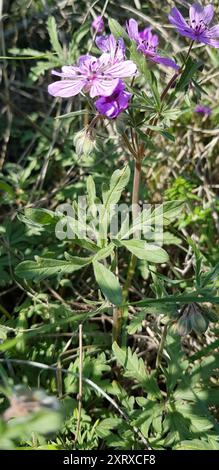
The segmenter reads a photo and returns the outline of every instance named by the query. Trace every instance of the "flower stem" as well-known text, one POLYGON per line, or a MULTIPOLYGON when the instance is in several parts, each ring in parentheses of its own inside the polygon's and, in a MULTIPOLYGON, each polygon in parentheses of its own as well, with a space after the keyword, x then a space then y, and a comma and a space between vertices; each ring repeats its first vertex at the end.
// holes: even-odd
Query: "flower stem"
POLYGON ((160 366, 162 358, 164 348, 167 334, 168 330, 168 322, 164 327, 162 334, 160 343, 157 354, 156 361, 156 368, 157 370, 160 366))
POLYGON ((168 92, 171 87, 175 82, 178 77, 181 73, 180 69, 177 73, 175 73, 166 86, 162 93, 160 98, 161 102, 163 102, 168 92))
MULTIPOLYGON (((142 168, 141 163, 141 158, 139 158, 135 161, 134 178, 133 182, 132 201, 132 222, 134 222, 139 213, 139 196, 141 176, 141 172, 142 168)), ((132 254, 130 259, 125 285, 123 291, 123 298, 125 303, 128 299, 129 289, 131 285, 134 276, 136 265, 137 260, 136 256, 132 254)), ((127 346, 126 345, 127 339, 127 335, 126 328, 128 316, 128 305, 121 310, 122 316, 121 320, 122 322, 122 338, 121 342, 123 347, 127 346)), ((138 238, 138 230, 133 235, 134 238, 138 238)))
POLYGON ((175 82, 178 77, 178 76, 182 74, 184 69, 186 65, 190 54, 194 43, 194 41, 191 41, 186 57, 183 65, 173 76, 168 83, 163 91, 161 95, 161 102, 163 102, 168 92, 171 87, 175 82))

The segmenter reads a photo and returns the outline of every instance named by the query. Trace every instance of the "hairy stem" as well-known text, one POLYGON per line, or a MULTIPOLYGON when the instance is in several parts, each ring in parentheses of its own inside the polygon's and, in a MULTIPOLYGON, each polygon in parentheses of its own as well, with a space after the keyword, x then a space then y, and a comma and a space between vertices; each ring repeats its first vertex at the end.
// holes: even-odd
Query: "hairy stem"
POLYGON ((185 60, 183 66, 175 73, 166 86, 161 95, 161 102, 163 102, 170 88, 173 86, 179 75, 181 75, 186 65, 192 49, 194 42, 193 40, 190 44, 185 60))
POLYGON ((83 349, 82 338, 83 334, 82 329, 82 324, 80 324, 79 327, 79 390, 77 398, 78 400, 78 409, 77 426, 75 438, 75 442, 77 442, 79 437, 81 421, 82 402, 83 382, 83 349))
MULTIPOLYGON (((134 222, 139 213, 139 196, 141 176, 141 160, 139 159, 135 161, 134 178, 133 182, 132 201, 132 220, 134 224, 134 222)), ((125 284, 123 292, 123 297, 125 302, 127 301, 130 287, 134 276, 136 265, 137 260, 136 256, 132 254, 130 260, 125 284)), ((128 305, 122 309, 122 318, 123 322, 122 327, 122 346, 125 347, 127 338, 126 327, 128 316, 128 305)), ((137 239, 139 234, 137 230, 132 236, 137 239)))
POLYGON ((162 358, 164 347, 166 339, 168 329, 168 325, 167 323, 164 327, 162 334, 160 343, 157 354, 156 361, 156 368, 157 370, 160 366, 162 358))

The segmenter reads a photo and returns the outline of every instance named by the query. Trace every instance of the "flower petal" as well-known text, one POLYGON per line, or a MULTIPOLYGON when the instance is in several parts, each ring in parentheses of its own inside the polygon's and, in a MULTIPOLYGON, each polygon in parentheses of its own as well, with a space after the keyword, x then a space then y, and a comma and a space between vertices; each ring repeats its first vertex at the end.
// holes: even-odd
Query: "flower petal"
MULTIPOLYGON (((151 56, 151 60, 156 63, 170 67, 176 70, 178 70, 180 68, 179 65, 177 65, 175 61, 167 57, 162 57, 158 55, 153 55, 155 56, 151 56)), ((150 57, 149 58, 150 60, 150 57)))
POLYGON ((119 79, 115 78, 116 79, 105 80, 107 79, 95 79, 92 83, 90 89, 90 94, 91 98, 93 98, 97 96, 110 96, 113 92, 119 83, 119 79))
POLYGON ((199 38, 200 42, 204 42, 203 43, 212 47, 219 48, 219 40, 215 39, 211 37, 206 33, 204 34, 199 38))
POLYGON ((115 78, 127 78, 132 76, 137 72, 137 68, 134 62, 130 60, 125 61, 116 63, 107 69, 106 74, 109 75, 110 75, 115 78))
POLYGON ((219 24, 217 25, 216 25, 211 28, 205 33, 206 35, 207 36, 212 38, 216 38, 219 37, 219 24))
POLYGON ((52 96, 66 98, 79 94, 82 89, 86 83, 86 81, 84 80, 61 80, 53 83, 48 86, 48 91, 52 96))
POLYGON ((207 5, 204 9, 203 14, 203 19, 204 23, 208 25, 212 21, 214 14, 214 9, 213 5, 209 4, 211 5, 207 5))
POLYGON ((111 33, 110 35, 104 36, 97 36, 96 39, 96 44, 98 48, 104 52, 109 52, 116 49, 116 41, 113 35, 111 33))
POLYGON ((115 101, 110 102, 106 102, 103 97, 100 97, 95 103, 95 105, 100 114, 104 115, 111 119, 116 118, 119 113, 119 107, 117 102, 115 101))
POLYGON ((192 28, 187 27, 187 29, 182 29, 178 28, 176 29, 178 33, 195 41, 199 41, 201 39, 194 33, 196 32, 193 32, 192 28))
POLYGON ((172 24, 180 29, 188 28, 188 25, 183 17, 179 11, 175 6, 171 11, 168 17, 170 22, 172 24))
POLYGON ((143 30, 139 32, 139 36, 141 40, 147 40, 149 32, 151 32, 152 27, 151 29, 151 27, 148 27, 143 30))
POLYGON ((197 24, 201 21, 199 20, 203 20, 204 10, 204 9, 200 4, 196 3, 194 3, 194 4, 190 6, 189 13, 191 23, 193 23, 197 24))
POLYGON ((130 38, 131 39, 137 41, 138 41, 139 38, 138 25, 137 21, 131 18, 126 24, 127 31, 130 38))
POLYGON ((63 66, 62 68, 62 72, 58 72, 54 70, 51 71, 52 74, 60 77, 63 78, 75 79, 75 77, 81 78, 78 74, 79 72, 81 76, 80 70, 79 68, 77 72, 72 70, 70 66, 63 66))
POLYGON ((75 76, 79 70, 78 67, 72 66, 62 66, 62 72, 66 74, 75 76))

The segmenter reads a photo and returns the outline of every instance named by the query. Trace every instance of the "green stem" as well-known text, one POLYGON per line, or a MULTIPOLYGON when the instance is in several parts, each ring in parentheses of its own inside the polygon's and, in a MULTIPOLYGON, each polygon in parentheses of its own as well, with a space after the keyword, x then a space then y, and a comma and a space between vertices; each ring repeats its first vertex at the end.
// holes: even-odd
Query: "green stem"
MULTIPOLYGON (((141 163, 144 152, 144 148, 143 150, 132 148, 128 140, 128 138, 125 133, 125 141, 129 149, 133 155, 135 159, 135 165, 133 185, 132 200, 132 214, 133 224, 138 214, 139 194, 141 174, 141 163)), ((116 341, 120 337, 120 333, 122 328, 122 346, 126 346, 127 333, 126 332, 126 327, 128 316, 128 305, 121 309, 117 310, 117 314, 114 321, 114 335, 116 335, 116 341)), ((127 305, 129 290, 134 276, 137 260, 135 255, 131 255, 130 263, 129 263, 127 275, 125 285, 123 291, 123 296, 124 302, 127 302, 127 305)), ((186 65, 191 51, 194 43, 194 41, 192 41, 188 50, 183 66, 175 73, 166 86, 163 91, 160 97, 161 103, 164 101, 170 89, 184 69, 186 65)), ((164 329, 164 333, 162 337, 160 348, 159 347, 157 362, 158 360, 158 366, 163 350, 167 331, 165 325, 164 329)), ((138 230, 133 234, 134 238, 138 238, 138 230)), ((158 119, 158 116, 153 123, 155 125, 158 119)), ((132 140, 133 144, 133 135, 131 132, 132 140)), ((148 136, 151 132, 149 129, 148 136)))
POLYGON ((161 338, 161 341, 158 349, 156 361, 156 369, 158 369, 160 367, 163 354, 163 352, 165 344, 167 334, 168 330, 168 322, 164 327, 161 338))
MULTIPOLYGON (((138 215, 139 193, 140 189, 141 173, 142 168, 140 159, 135 161, 134 179, 133 181, 132 204, 132 219, 133 223, 138 215)), ((137 260, 136 256, 132 254, 130 260, 125 284, 123 292, 123 296, 125 303, 128 299, 129 291, 135 272, 136 264, 137 260)), ((122 325, 122 346, 124 347, 126 346, 127 336, 126 328, 128 316, 128 305, 122 309, 122 319, 121 317, 122 325)), ((137 231, 133 234, 134 238, 138 238, 138 233, 137 231)))

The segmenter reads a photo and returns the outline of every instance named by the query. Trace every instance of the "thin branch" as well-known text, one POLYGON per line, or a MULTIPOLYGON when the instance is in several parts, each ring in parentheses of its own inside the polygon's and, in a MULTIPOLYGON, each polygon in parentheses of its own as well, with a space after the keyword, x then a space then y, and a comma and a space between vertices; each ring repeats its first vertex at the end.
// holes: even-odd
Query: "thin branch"
POLYGON ((79 327, 79 392, 77 397, 78 401, 78 411, 77 426, 75 438, 75 442, 79 441, 78 440, 79 435, 80 431, 81 416, 82 404, 83 382, 83 343, 82 345, 83 335, 82 324, 80 324, 79 327))

